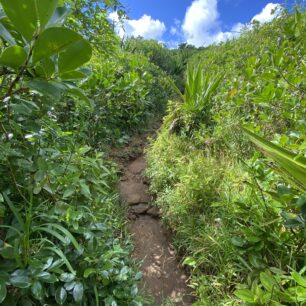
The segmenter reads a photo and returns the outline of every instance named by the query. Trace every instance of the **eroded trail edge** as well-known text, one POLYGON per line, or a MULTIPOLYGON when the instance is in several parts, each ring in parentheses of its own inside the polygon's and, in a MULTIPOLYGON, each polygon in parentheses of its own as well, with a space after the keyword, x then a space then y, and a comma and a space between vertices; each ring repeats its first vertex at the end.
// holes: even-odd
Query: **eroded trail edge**
POLYGON ((187 280, 187 276, 181 267, 169 240, 167 230, 161 225, 160 218, 160 211, 155 207, 151 205, 151 198, 148 189, 148 183, 144 175, 146 163, 143 153, 141 156, 127 163, 123 170, 124 174, 121 179, 119 188, 122 200, 129 205, 129 212, 130 226, 133 238, 135 249, 133 255, 138 261, 142 262, 141 268, 143 275, 141 286, 142 290, 151 295, 154 299, 154 305, 158 306, 171 301, 171 305, 191 305, 192 298, 189 289, 186 284, 187 280))

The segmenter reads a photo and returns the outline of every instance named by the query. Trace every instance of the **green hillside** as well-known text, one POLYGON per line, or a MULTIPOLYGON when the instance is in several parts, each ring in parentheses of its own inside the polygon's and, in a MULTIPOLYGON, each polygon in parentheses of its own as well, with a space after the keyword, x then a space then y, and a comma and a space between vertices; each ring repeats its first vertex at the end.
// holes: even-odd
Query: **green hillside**
POLYGON ((131 255, 134 248, 127 217, 127 206, 119 199, 118 188, 122 167, 114 153, 127 148, 134 152, 132 138, 139 137, 157 122, 164 121, 155 140, 151 139, 146 151, 147 165, 146 173, 155 202, 162 212, 161 222, 167 226, 179 258, 190 276, 188 284, 194 296, 194 305, 306 305, 306 98, 306 15, 303 7, 286 11, 269 23, 247 25, 238 38, 216 45, 198 48, 184 43, 172 50, 157 41, 131 37, 125 40, 118 37, 108 17, 115 10, 122 19, 126 15, 125 9, 118 0, 95 1, 91 0, 0 0, 0 215, 0 305, 11 306, 49 305, 124 306, 156 305, 140 285, 142 274, 139 262, 131 255))

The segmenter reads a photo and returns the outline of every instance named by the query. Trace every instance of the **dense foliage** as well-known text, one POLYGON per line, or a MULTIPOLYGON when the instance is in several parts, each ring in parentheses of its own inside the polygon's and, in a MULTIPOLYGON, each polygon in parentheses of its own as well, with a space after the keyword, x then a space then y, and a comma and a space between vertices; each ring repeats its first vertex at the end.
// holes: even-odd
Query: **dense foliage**
POLYGON ((0 305, 141 305, 137 284, 142 275, 134 270, 134 264, 130 258, 131 246, 124 224, 124 208, 120 205, 116 190, 117 180, 116 166, 106 158, 102 149, 109 143, 118 144, 125 137, 138 130, 158 111, 162 112, 171 93, 167 82, 163 82, 164 74, 143 56, 136 56, 120 50, 119 42, 107 19, 107 7, 122 8, 117 1, 107 1, 103 4, 97 1, 20 0, 16 1, 1 0, 0 25, 1 48, 0 163, 0 305))
POLYGON ((120 203, 117 192, 117 167, 109 158, 109 147, 128 143, 130 136, 142 130, 151 120, 163 116, 168 98, 168 112, 159 135, 148 150, 148 175, 152 181, 151 187, 164 214, 163 221, 174 231, 175 243, 192 275, 190 285, 199 297, 195 305, 306 305, 306 232, 305 91, 305 31, 306 14, 301 9, 292 14, 285 12, 268 25, 253 24, 236 40, 199 49, 184 43, 172 51, 156 41, 132 38, 120 42, 107 18, 110 9, 117 11, 119 17, 124 15, 124 9, 118 0, 93 1, 77 0, 0 0, 0 96, 0 305, 144 305, 143 297, 139 294, 137 285, 141 276, 130 256, 132 247, 125 225, 125 209, 120 203))
POLYGON ((157 203, 163 210, 165 223, 171 227, 175 234, 175 244, 185 257, 184 263, 191 269, 193 277, 191 284, 196 291, 199 299, 195 305, 306 305, 306 247, 305 154, 305 94, 306 90, 305 75, 305 28, 306 14, 298 10, 293 15, 285 12, 271 23, 263 25, 254 24, 236 40, 209 47, 195 54, 188 63, 185 91, 180 101, 171 102, 160 134, 148 151, 149 168, 147 172, 152 181, 151 189, 157 196, 157 203), (273 160, 268 159, 250 144, 250 139, 273 160))

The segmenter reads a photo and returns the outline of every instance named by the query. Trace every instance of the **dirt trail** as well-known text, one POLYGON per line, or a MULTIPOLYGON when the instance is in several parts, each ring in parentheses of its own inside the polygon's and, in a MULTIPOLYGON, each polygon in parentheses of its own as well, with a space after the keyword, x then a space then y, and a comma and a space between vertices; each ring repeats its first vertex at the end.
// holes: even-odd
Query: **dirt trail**
POLYGON ((148 190, 148 184, 144 176, 144 172, 146 165, 145 159, 143 155, 127 163, 123 168, 124 175, 122 177, 120 183, 120 192, 122 200, 129 205, 129 215, 131 231, 133 236, 133 241, 135 246, 134 257, 143 263, 141 267, 143 274, 141 286, 143 290, 154 298, 153 306, 158 306, 163 305, 163 302, 167 301, 169 305, 192 305, 192 297, 186 283, 187 279, 186 275, 180 266, 173 249, 167 237, 169 236, 166 229, 161 224, 159 219, 160 213, 157 208, 150 205, 151 199, 148 190))

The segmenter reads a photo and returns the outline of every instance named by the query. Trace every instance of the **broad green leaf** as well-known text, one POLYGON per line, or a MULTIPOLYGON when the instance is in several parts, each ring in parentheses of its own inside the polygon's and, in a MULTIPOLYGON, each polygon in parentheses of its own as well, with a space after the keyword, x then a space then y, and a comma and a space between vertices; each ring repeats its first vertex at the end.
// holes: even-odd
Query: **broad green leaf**
POLYGON ((33 282, 33 283, 31 287, 31 290, 33 294, 38 300, 42 300, 44 296, 43 288, 42 284, 38 281, 37 281, 33 282))
POLYGON ((240 290, 236 290, 234 293, 237 297, 243 301, 253 303, 255 300, 255 296, 250 290, 246 289, 238 289, 240 290))
POLYGON ((184 261, 183 260, 183 265, 191 266, 192 267, 196 267, 196 263, 197 264, 195 259, 192 257, 186 257, 184 261))
POLYGON ((87 75, 80 71, 68 71, 70 72, 66 72, 60 75, 61 79, 66 80, 74 80, 83 79, 87 77, 87 75))
POLYGON ((64 91, 67 90, 67 89, 63 83, 55 82, 57 81, 51 81, 39 80, 35 79, 37 80, 33 80, 26 83, 28 87, 34 90, 35 90, 43 95, 48 97, 53 100, 59 100, 64 91))
POLYGON ((297 294, 298 300, 302 302, 302 301, 305 302, 306 300, 306 288, 302 287, 297 287, 297 294))
POLYGON ((52 274, 46 271, 43 271, 36 275, 36 276, 38 279, 45 283, 50 283, 50 284, 54 283, 58 281, 57 276, 56 278, 55 274, 52 274))
POLYGON ((260 280, 262 284, 267 291, 272 292, 272 290, 276 290, 278 289, 278 285, 275 279, 272 275, 267 272, 261 272, 260 275, 260 280))
POLYGON ((64 198, 67 198, 74 194, 76 189, 74 185, 70 185, 65 191, 63 195, 64 198))
POLYGON ((31 285, 31 280, 28 276, 24 275, 12 275, 10 279, 10 283, 14 286, 18 288, 24 289, 25 288, 29 288, 31 285))
POLYGON ((27 58, 27 54, 25 50, 21 47, 16 45, 17 46, 12 46, 5 49, 2 53, 0 59, 0 64, 6 66, 10 67, 14 69, 18 69, 20 67, 26 62, 27 58))
POLYGON ((246 241, 240 237, 232 237, 231 239, 231 243, 235 246, 240 247, 244 247, 246 245, 246 241))
POLYGON ((52 76, 55 72, 55 64, 51 58, 45 58, 41 60, 39 64, 35 66, 35 70, 38 76, 40 76, 48 79, 52 77, 52 76))
POLYGON ((305 226, 305 222, 302 217, 302 216, 291 213, 282 212, 281 214, 285 221, 285 225, 288 227, 292 228, 299 227, 303 227, 305 226))
POLYGON ((2 303, 4 299, 5 299, 7 294, 7 290, 5 282, 4 283, 1 279, 0 284, 0 303, 2 303))
POLYGON ((278 146, 255 134, 244 127, 244 131, 247 133, 251 140, 253 142, 259 147, 270 157, 279 165, 281 171, 283 171, 287 179, 293 181, 298 187, 304 191, 306 191, 306 158, 302 156, 295 155, 295 154, 283 148, 278 146))
POLYGON ((21 103, 11 104, 11 108, 12 108, 14 114, 21 115, 31 115, 32 113, 36 108, 33 107, 32 103, 34 104, 33 102, 24 100, 23 99, 17 100, 16 98, 16 102, 20 102, 21 103))
POLYGON ((45 26, 53 15, 55 10, 57 6, 57 0, 1 0, 2 5, 5 12, 8 17, 16 28, 28 41, 32 40, 36 31, 39 26, 42 31, 45 26))
POLYGON ((83 275, 84 275, 85 278, 88 278, 91 274, 96 273, 96 269, 93 268, 89 268, 85 270, 83 275))
POLYGON ((143 273, 141 272, 137 272, 134 278, 135 280, 139 280, 143 277, 143 273))
MULTIPOLYGON (((44 58, 47 58, 64 50, 73 44, 79 41, 83 40, 82 36, 71 30, 66 28, 60 27, 53 27, 47 29, 40 35, 35 44, 33 51, 33 62, 35 63, 39 61, 44 58)), ((76 54, 73 56, 77 56, 76 54)))
POLYGON ((15 40, 8 30, 5 27, 1 22, 0 25, 0 36, 10 45, 16 45, 16 41, 15 40))
POLYGON ((46 25, 54 14, 58 4, 58 1, 56 0, 34 0, 36 1, 37 13, 38 16, 37 17, 40 23, 40 28, 41 30, 45 28, 46 25))
POLYGON ((63 305, 65 302, 67 298, 67 293, 65 289, 66 288, 60 287, 56 290, 55 294, 55 298, 56 302, 60 305, 63 305))
POLYGON ((91 194, 89 186, 86 184, 84 180, 80 180, 80 184, 81 192, 86 198, 91 198, 91 194))
POLYGON ((84 64, 89 61, 92 55, 92 49, 90 44, 84 39, 83 39, 74 43, 65 50, 64 52, 60 53, 59 58, 59 64, 58 62, 60 74, 61 73, 62 73, 75 70, 84 64))
POLYGON ((18 31, 29 41, 31 41, 34 35, 37 25, 37 18, 35 6, 35 0, 1 0, 2 6, 6 14, 18 31))
POLYGON ((296 272, 292 272, 291 274, 293 278, 296 282, 298 284, 301 286, 306 288, 306 278, 301 275, 300 274, 296 272))
POLYGON ((56 26, 61 25, 63 24, 70 11, 68 8, 64 7, 57 7, 53 15, 49 21, 47 25, 47 27, 52 27, 56 26))
POLYGON ((68 94, 72 96, 74 96, 89 103, 91 102, 89 98, 86 95, 82 89, 75 87, 74 88, 70 88, 65 92, 68 94))
MULTIPOLYGON (((14 255, 14 247, 7 243, 0 241, 0 254, 3 258, 7 259, 11 259, 14 255)), ((9 226, 3 227, 5 226, 0 226, 0 228, 14 229, 13 228, 9 226)))
POLYGON ((80 302, 81 302, 83 298, 84 288, 82 283, 78 282, 74 287, 73 291, 73 295, 75 302, 79 303, 80 302))
POLYGON ((70 282, 65 283, 65 285, 64 286, 67 291, 72 291, 74 287, 76 284, 76 282, 74 281, 70 282))
POLYGON ((60 280, 64 282, 72 282, 75 278, 75 274, 69 273, 65 273, 67 272, 63 273, 60 276, 60 280))

